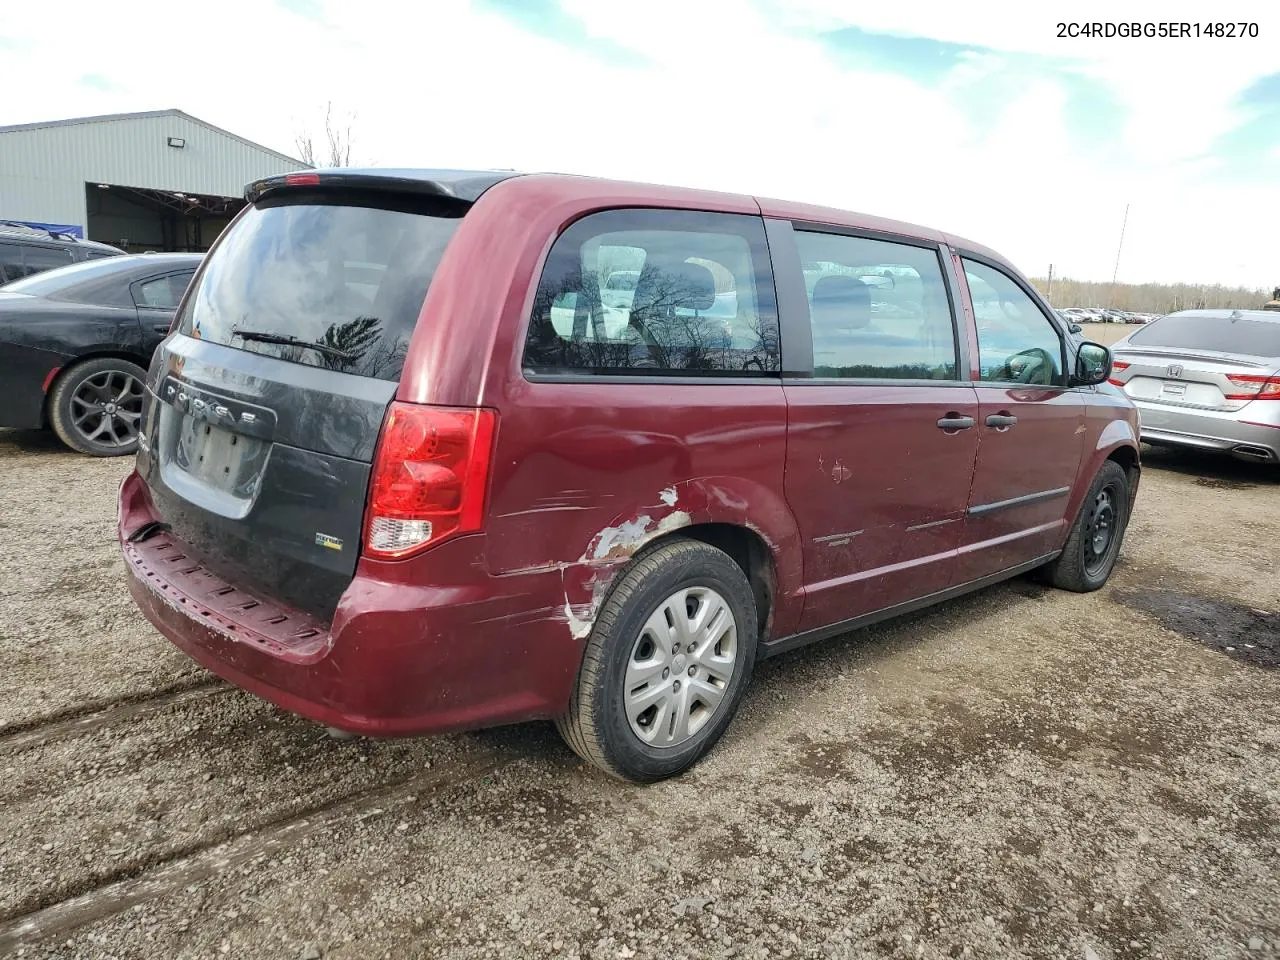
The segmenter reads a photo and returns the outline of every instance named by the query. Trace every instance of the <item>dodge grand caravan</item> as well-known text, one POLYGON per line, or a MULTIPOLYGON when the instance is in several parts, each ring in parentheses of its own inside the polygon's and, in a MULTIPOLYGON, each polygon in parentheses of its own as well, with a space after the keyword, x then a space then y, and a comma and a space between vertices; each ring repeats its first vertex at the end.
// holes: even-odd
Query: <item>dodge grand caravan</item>
POLYGON ((1139 480, 1137 423, 1132 402, 1107 386, 1110 352, 1074 336, 1019 273, 990 249, 931 229, 795 203, 555 175, 343 170, 293 174, 250 184, 246 207, 205 258, 150 369, 136 468, 119 491, 119 534, 134 599, 160 632, 210 670, 290 711, 345 731, 384 736, 439 732, 551 717, 578 754, 616 776, 646 782, 682 772, 715 744, 732 718, 757 660, 1031 570, 1069 591, 1098 589, 1112 571, 1139 480), (631 272, 626 298, 604 299, 608 278, 631 272))

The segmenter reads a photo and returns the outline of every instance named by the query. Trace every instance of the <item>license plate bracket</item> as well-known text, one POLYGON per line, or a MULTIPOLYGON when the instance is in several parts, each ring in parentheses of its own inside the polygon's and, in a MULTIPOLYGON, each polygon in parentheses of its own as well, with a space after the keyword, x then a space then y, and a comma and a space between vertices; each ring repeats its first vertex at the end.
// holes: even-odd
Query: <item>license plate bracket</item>
POLYGON ((184 415, 178 437, 176 464, 183 472, 206 487, 238 497, 250 496, 260 470, 265 444, 260 439, 243 435, 229 429, 184 415))

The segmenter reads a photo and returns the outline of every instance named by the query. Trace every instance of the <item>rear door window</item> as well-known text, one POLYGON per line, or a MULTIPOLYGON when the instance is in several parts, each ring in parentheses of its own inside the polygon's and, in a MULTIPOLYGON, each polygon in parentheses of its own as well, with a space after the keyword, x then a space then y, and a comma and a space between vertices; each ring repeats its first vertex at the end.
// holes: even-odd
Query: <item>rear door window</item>
POLYGON ((776 375, 780 368, 776 303, 762 220, 749 216, 688 211, 631 209, 601 212, 576 221, 555 243, 549 255, 535 299, 524 355, 525 367, 535 373, 737 376, 776 375))
POLYGON ((55 248, 36 246, 27 246, 24 252, 24 260, 26 271, 28 275, 71 264, 74 259, 69 248, 55 248))
POLYGON ((0 243, 0 282, 10 282, 54 268, 69 265, 72 261, 70 251, 62 248, 50 248, 18 243, 0 243))
POLYGON ((1208 316, 1189 314, 1171 314, 1145 325, 1131 335, 1128 341, 1141 347, 1159 347, 1175 349, 1213 351, 1263 357, 1280 357, 1280 321, 1261 321, 1225 316, 1208 316))
POLYGON ((813 340, 814 376, 823 378, 956 380, 957 342, 938 250, 882 240, 797 229, 795 235, 805 279, 813 340))
POLYGON ((284 202, 267 200, 246 211, 212 250, 179 319, 178 329, 186 335, 293 362, 392 381, 400 378, 408 345, 434 272, 459 222, 457 206, 447 210, 407 203, 397 210, 364 205, 359 198, 301 194, 284 202))
POLYGON ((135 286, 135 301, 139 307, 144 307, 172 310, 176 308, 192 277, 194 270, 142 281, 135 286))
POLYGON ((17 280, 26 275, 22 263, 21 245, 9 243, 0 243, 0 283, 5 283, 17 280))

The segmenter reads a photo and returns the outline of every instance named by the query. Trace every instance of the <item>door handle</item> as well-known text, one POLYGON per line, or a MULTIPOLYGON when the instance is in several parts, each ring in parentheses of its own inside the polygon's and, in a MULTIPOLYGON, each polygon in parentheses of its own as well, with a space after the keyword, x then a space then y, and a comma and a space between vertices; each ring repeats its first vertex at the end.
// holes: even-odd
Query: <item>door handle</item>
POLYGON ((987 425, 1000 429, 1006 429, 1016 424, 1018 419, 1016 416, 1005 414, 993 414, 986 417, 985 421, 987 425))
POLYGON ((937 427, 944 430, 957 430, 968 429, 974 426, 975 422, 973 417, 959 415, 952 413, 937 420, 937 427))
POLYGON ((153 325, 154 332, 166 334, 171 330, 171 324, 165 323, 167 324, 157 324, 153 325))

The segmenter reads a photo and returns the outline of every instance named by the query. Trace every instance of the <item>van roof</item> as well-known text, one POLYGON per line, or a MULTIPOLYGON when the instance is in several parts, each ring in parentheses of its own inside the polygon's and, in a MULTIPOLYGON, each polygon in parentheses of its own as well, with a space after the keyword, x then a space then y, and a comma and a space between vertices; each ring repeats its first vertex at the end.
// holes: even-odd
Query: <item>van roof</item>
POLYGON ((252 202, 277 189, 323 183, 334 186, 365 186, 452 198, 465 201, 475 201, 484 192, 497 183, 518 175, 517 171, 487 171, 421 168, 360 168, 347 167, 299 171, 262 179, 246 185, 244 193, 245 199, 252 202))
POLYGON ((613 199, 643 193, 653 200, 686 206, 703 204, 713 211, 745 206, 766 217, 837 225, 936 241, 1005 262, 1005 258, 981 244, 926 226, 825 206, 715 191, 560 173, 533 173, 510 170, 470 170, 423 168, 324 168, 266 178, 245 186, 245 198, 251 202, 281 187, 319 183, 394 189, 473 202, 491 187, 508 180, 525 181, 545 191, 549 183, 562 182, 564 199, 585 199, 596 193, 613 199))

